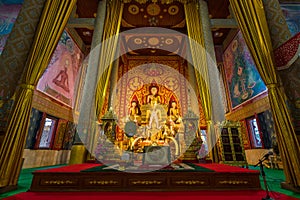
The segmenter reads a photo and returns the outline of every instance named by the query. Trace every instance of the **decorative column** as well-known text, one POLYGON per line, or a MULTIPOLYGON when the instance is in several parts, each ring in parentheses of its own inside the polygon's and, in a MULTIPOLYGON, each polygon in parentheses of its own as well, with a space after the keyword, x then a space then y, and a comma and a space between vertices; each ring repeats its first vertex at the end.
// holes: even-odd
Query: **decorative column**
POLYGON ((38 25, 39 19, 43 10, 44 4, 47 0, 40 0, 38 5, 35 0, 29 0, 24 2, 11 32, 7 40, 3 51, 0 57, 1 62, 0 63, 0 114, 0 144, 2 144, 4 137, 8 120, 8 116, 10 115, 12 103, 13 103, 13 96, 17 87, 19 81, 21 77, 27 58, 29 52, 33 41, 36 29, 38 25))
POLYGON ((88 56, 88 65, 86 75, 86 77, 82 77, 86 80, 85 83, 82 96, 82 100, 80 108, 80 113, 78 123, 78 127, 79 135, 76 135, 74 143, 72 147, 70 159, 69 164, 75 164, 82 163, 86 161, 87 157, 86 147, 88 148, 89 152, 93 154, 92 150, 94 146, 88 144, 93 144, 94 138, 92 136, 96 135, 97 128, 98 124, 98 120, 96 116, 95 109, 94 101, 95 97, 95 92, 91 89, 96 87, 98 79, 97 75, 99 68, 101 45, 103 35, 104 25, 106 13, 106 0, 101 0, 103 1, 99 1, 98 6, 94 27, 93 35, 90 54, 88 56))
MULTIPOLYGON (((207 3, 203 0, 199 0, 199 11, 202 27, 205 47, 206 51, 207 59, 206 58, 208 69, 209 81, 209 85, 211 93, 212 105, 212 121, 216 123, 221 122, 225 120, 224 106, 221 98, 222 96, 220 83, 219 78, 219 71, 217 67, 216 57, 213 40, 210 24, 209 12, 208 10, 207 3)), ((209 136, 208 134, 209 140, 208 147, 212 150, 210 155, 214 162, 218 162, 217 150, 213 147, 216 143, 216 136, 213 130, 209 136)))
MULTIPOLYGON (((117 92, 114 90, 117 89, 116 87, 118 83, 118 74, 119 62, 119 58, 118 58, 114 61, 113 65, 110 79, 110 85, 109 102, 109 108, 112 107, 113 110, 116 111, 116 108, 113 108, 113 103, 114 99, 113 99, 115 94, 113 93, 117 92)), ((118 53, 117 54, 118 56, 118 53)))
MULTIPOLYGON (((294 129, 299 143, 300 141, 300 93, 298 92, 300 87, 299 75, 300 71, 300 60, 299 56, 300 48, 300 35, 299 33, 292 37, 289 29, 284 15, 281 8, 278 0, 263 0, 263 4, 265 12, 271 39, 275 60, 276 65, 281 81, 283 87, 286 95, 288 107, 291 115, 294 129)), ((295 189, 291 185, 289 180, 285 181, 287 182, 282 183, 282 187, 286 189, 295 189)))
POLYGON ((266 16, 274 53, 275 60, 276 62, 276 66, 282 81, 282 85, 285 91, 288 101, 288 107, 292 116, 294 128, 298 138, 299 143, 300 141, 300 93, 296 91, 298 91, 300 87, 300 84, 298 76, 300 72, 300 61, 299 57, 300 47, 300 34, 292 37, 289 29, 284 15, 281 8, 278 0, 263 0, 263 3, 266 16))
POLYGON ((96 88, 95 101, 96 111, 96 115, 100 121, 101 115, 105 113, 103 113, 103 109, 108 101, 107 101, 109 96, 108 91, 109 86, 110 82, 111 72, 113 67, 113 63, 115 60, 116 53, 118 52, 119 46, 119 35, 121 24, 123 12, 124 4, 122 1, 109 1, 107 5, 107 13, 104 27, 103 40, 103 44, 101 48, 99 67, 98 82, 96 88))
POLYGON ((272 43, 273 49, 277 48, 287 41, 287 40, 291 38, 291 34, 282 11, 278 0, 262 0, 265 12, 271 39, 272 43))
MULTIPOLYGON (((187 61, 188 73, 188 79, 195 93, 195 94, 199 94, 199 92, 197 86, 197 80, 196 80, 194 67, 188 62, 187 61)), ((191 96, 191 92, 193 91, 188 91, 188 110, 199 110, 199 106, 197 102, 192 102, 191 96)), ((204 124, 205 126, 205 123, 204 124)))
POLYGON ((199 8, 200 15, 202 22, 204 38, 205 47, 207 54, 207 60, 209 79, 210 88, 212 96, 213 115, 213 119, 215 123, 220 122, 225 120, 224 111, 224 106, 222 102, 221 96, 222 96, 221 88, 219 78, 219 71, 217 65, 215 50, 212 34, 210 27, 209 13, 208 11, 207 2, 203 0, 200 0, 199 5, 200 3, 200 10, 199 8))

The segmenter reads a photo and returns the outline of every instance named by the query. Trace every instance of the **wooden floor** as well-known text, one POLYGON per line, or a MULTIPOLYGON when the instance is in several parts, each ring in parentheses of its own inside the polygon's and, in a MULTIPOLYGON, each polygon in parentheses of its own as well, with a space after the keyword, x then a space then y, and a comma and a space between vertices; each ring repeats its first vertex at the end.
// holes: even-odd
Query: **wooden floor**
POLYGON ((131 173, 119 171, 82 172, 83 169, 91 168, 91 164, 81 165, 73 165, 56 169, 35 171, 30 191, 186 191, 209 190, 237 190, 250 189, 257 190, 261 189, 259 178, 259 171, 251 170, 219 164, 201 164, 202 167, 213 170, 212 172, 176 171, 159 171, 143 173, 131 173))

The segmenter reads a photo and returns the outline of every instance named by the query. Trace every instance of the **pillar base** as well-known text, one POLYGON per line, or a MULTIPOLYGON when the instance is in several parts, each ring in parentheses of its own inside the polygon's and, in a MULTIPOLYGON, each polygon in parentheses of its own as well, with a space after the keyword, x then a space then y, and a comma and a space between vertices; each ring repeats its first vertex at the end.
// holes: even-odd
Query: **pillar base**
POLYGON ((72 146, 70 158, 69 165, 74 164, 81 164, 85 162, 86 162, 87 151, 84 145, 82 144, 75 144, 72 146))
POLYGON ((300 194, 300 187, 294 187, 294 186, 289 184, 285 182, 281 182, 281 188, 289 190, 296 193, 300 194))
POLYGON ((16 185, 8 185, 10 186, 5 186, 0 188, 0 194, 1 194, 12 191, 17 189, 19 187, 16 185))

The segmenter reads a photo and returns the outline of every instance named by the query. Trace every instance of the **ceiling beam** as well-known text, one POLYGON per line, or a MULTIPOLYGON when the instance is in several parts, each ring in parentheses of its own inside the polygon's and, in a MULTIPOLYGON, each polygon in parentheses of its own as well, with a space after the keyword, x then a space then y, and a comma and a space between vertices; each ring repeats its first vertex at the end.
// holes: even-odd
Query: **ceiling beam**
POLYGON ((94 28, 95 19, 93 18, 70 18, 67 24, 67 27, 70 28, 86 28, 91 30, 95 29, 94 28))
POLYGON ((68 30, 67 28, 68 32, 74 41, 78 46, 81 51, 86 55, 88 53, 87 50, 88 47, 84 43, 80 36, 78 35, 77 31, 73 28, 68 28, 68 30))
POLYGON ((210 19, 211 27, 211 29, 227 28, 238 28, 238 26, 235 20, 233 19, 210 19))

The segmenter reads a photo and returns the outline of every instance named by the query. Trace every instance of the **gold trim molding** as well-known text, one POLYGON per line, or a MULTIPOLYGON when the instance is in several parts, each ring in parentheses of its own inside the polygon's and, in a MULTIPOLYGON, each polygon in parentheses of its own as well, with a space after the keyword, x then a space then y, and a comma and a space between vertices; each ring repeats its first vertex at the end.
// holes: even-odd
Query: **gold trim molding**
POLYGON ((178 185, 200 185, 198 184, 203 185, 205 184, 205 181, 194 180, 190 180, 186 181, 187 180, 183 180, 179 181, 174 182, 178 185))
POLYGON ((162 4, 169 4, 175 2, 175 1, 178 2, 185 4, 195 1, 196 3, 196 0, 120 0, 124 3, 131 3, 133 1, 138 2, 136 3, 144 4, 148 2, 157 3, 158 3, 158 1, 162 4))
POLYGON ((223 181, 219 181, 219 184, 226 184, 227 185, 228 184, 233 185, 237 185, 244 184, 244 185, 248 184, 248 181, 240 180, 233 180, 227 181, 229 180, 225 180, 223 181))
POLYGON ((162 183, 162 181, 154 180, 148 180, 150 181, 146 180, 139 180, 137 181, 132 181, 132 184, 135 185, 161 185, 162 183))
POLYGON ((74 118, 72 110, 72 108, 67 106, 62 103, 59 102, 45 94, 36 90, 34 92, 32 107, 41 111, 59 118, 65 119, 69 121, 74 122, 74 118))
POLYGON ((72 184, 76 183, 70 180, 47 180, 43 182, 45 183, 43 184, 52 185, 62 185, 68 184, 72 184))
POLYGON ((101 181, 93 180, 88 182, 90 183, 88 184, 93 185, 115 185, 119 183, 118 181, 109 180, 105 181, 101 181))
POLYGON ((242 107, 239 109, 231 112, 225 115, 226 119, 229 120, 236 121, 241 120, 254 115, 257 113, 260 113, 270 109, 270 105, 268 96, 265 96, 258 100, 242 107))

